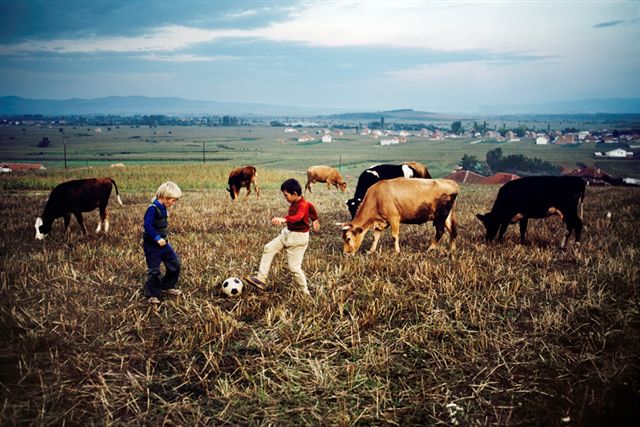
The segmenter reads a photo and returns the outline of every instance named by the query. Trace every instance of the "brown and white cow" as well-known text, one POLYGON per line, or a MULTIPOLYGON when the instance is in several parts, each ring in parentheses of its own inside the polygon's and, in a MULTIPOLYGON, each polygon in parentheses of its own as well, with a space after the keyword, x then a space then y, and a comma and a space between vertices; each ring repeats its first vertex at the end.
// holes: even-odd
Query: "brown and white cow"
POLYGON ((345 192, 347 188, 347 184, 337 169, 329 166, 320 165, 316 166, 312 166, 307 169, 307 182, 304 188, 310 192, 311 192, 312 184, 319 182, 325 182, 329 190, 331 185, 332 185, 343 192, 345 192))
POLYGON ((459 187, 455 181, 444 179, 411 179, 402 177, 388 180, 382 180, 370 187, 354 219, 350 222, 342 225, 343 250, 347 254, 353 254, 358 250, 368 230, 373 229, 373 244, 368 252, 375 252, 381 234, 384 229, 390 226, 396 252, 400 252, 399 241, 399 223, 414 224, 421 224, 432 221, 436 229, 436 234, 432 240, 428 250, 433 249, 441 238, 446 228, 450 235, 450 256, 454 253, 457 230, 454 212, 455 201, 459 193, 459 187))
POLYGON ((230 194, 231 199, 235 200, 238 198, 241 188, 246 188, 247 192, 244 199, 246 200, 251 192, 251 185, 252 183, 256 192, 256 196, 258 199, 260 193, 257 182, 257 169, 253 166, 244 166, 233 169, 230 173, 228 180, 228 185, 227 190, 230 194))
POLYGON ((104 227, 104 233, 108 232, 109 226, 107 207, 112 188, 115 187, 118 203, 123 206, 115 180, 108 178, 91 178, 68 181, 60 184, 53 189, 50 194, 41 217, 37 218, 35 225, 36 231, 36 239, 42 240, 50 232, 54 220, 60 217, 64 218, 65 234, 70 223, 71 213, 75 216, 85 236, 87 231, 83 221, 82 212, 89 212, 99 207, 100 221, 95 233, 100 232, 104 227))

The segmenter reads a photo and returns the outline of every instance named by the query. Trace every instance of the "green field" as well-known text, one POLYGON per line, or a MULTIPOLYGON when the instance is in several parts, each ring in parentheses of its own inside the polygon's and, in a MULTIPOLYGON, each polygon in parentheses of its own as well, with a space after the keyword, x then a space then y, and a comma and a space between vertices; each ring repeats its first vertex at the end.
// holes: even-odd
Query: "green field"
MULTIPOLYGON (((498 186, 462 186, 456 209, 459 229, 455 259, 448 258, 448 235, 437 250, 425 252, 434 231, 432 225, 401 225, 401 254, 393 253, 390 232, 383 233, 378 254, 363 254, 372 242, 369 234, 358 254, 345 258, 337 223, 349 218, 342 193, 319 186, 306 197, 317 206, 322 229, 312 235, 304 264, 314 301, 305 300, 294 288, 283 257, 276 257, 270 278, 273 288, 265 292, 248 286, 239 298, 224 298, 219 289, 224 278, 249 274, 256 269, 264 245, 279 232, 268 220, 288 208, 277 187, 285 177, 301 175, 284 170, 260 168, 261 197, 233 203, 224 189, 229 163, 132 165, 124 170, 101 167, 48 170, 44 172, 0 175, 0 338, 0 425, 452 425, 454 421, 468 425, 634 425, 639 399, 640 314, 638 308, 640 191, 636 188, 588 187, 584 206, 585 228, 581 244, 558 250, 564 226, 557 217, 529 222, 528 245, 519 245, 516 225, 510 228, 503 244, 486 244, 475 214, 491 208, 498 186), (179 283, 184 297, 166 300, 158 309, 151 308, 140 293, 146 270, 141 244, 142 219, 154 190, 165 179, 175 179, 186 191, 170 216, 170 240, 184 263, 179 283), (96 235, 97 211, 84 215, 90 235, 82 236, 74 219, 66 236, 60 219, 44 241, 34 240, 34 219, 41 213, 51 187, 65 179, 112 174, 121 190, 124 207, 110 201, 111 229, 108 235, 96 235), (455 404, 464 412, 452 420, 446 405, 455 404)), ((318 158, 284 161, 285 165, 301 169, 318 158)), ((276 163, 276 155, 263 153, 276 163)))
MULTIPOLYGON (((263 127, 131 127, 127 126, 113 127, 88 127, 54 126, 50 127, 16 125, 0 127, 0 161, 7 161, 43 163, 47 168, 64 166, 64 147, 66 143, 67 167, 102 166, 122 162, 128 165, 143 163, 174 162, 189 162, 202 163, 204 146, 204 161, 210 163, 225 163, 224 168, 252 163, 261 169, 284 170, 303 172, 311 165, 326 164, 339 167, 348 180, 355 181, 362 170, 374 163, 399 163, 405 161, 417 161, 425 164, 434 177, 443 177, 452 171, 464 154, 472 155, 483 161, 487 151, 501 146, 504 155, 517 154, 538 158, 560 165, 574 166, 579 162, 591 165, 596 161, 592 152, 612 149, 616 146, 597 146, 593 144, 565 147, 550 145, 537 147, 533 140, 503 143, 490 142, 472 143, 477 140, 461 139, 430 140, 415 136, 409 137, 407 143, 393 146, 380 146, 377 140, 348 131, 342 136, 334 137, 333 143, 321 143, 315 129, 307 130, 316 140, 305 143, 296 142, 299 135, 284 133, 283 128, 263 127), (52 142, 48 148, 38 148, 38 141, 47 136, 52 142)), ((597 164, 610 173, 620 177, 640 177, 640 160, 613 160, 597 159, 597 164)))

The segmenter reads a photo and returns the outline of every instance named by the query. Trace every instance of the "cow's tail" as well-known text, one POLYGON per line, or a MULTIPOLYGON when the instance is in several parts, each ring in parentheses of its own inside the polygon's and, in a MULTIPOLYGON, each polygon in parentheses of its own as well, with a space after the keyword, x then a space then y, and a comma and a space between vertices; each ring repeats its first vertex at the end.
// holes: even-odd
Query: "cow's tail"
POLYGON ((123 206, 123 203, 120 197, 117 185, 114 179, 110 178, 109 178, 111 182, 115 189, 116 194, 118 203, 122 206, 123 206))
POLYGON ((580 201, 579 199, 580 209, 579 214, 580 220, 583 220, 583 208, 584 200, 586 192, 586 187, 588 186, 589 182, 590 181, 585 181, 584 185, 582 187, 582 191, 580 195, 580 201))

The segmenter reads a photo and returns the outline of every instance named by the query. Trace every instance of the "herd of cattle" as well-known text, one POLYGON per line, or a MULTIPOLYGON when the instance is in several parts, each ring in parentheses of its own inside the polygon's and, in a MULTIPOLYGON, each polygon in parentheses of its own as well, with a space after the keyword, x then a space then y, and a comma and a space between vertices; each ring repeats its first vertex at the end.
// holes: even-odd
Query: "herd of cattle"
MULTIPOLYGON (((342 232, 343 249, 346 254, 356 253, 369 229, 373 232, 373 242, 369 252, 375 252, 382 231, 389 227, 394 240, 395 251, 399 252, 399 224, 419 224, 433 222, 436 232, 428 250, 434 248, 446 230, 450 236, 450 254, 454 253, 457 234, 455 203, 460 191, 457 182, 447 179, 432 179, 426 167, 416 162, 406 162, 400 165, 385 164, 372 166, 361 173, 358 179, 354 196, 346 202, 352 221, 339 224, 342 232)), ((574 231, 576 243, 580 240, 582 229, 582 206, 585 194, 586 182, 578 177, 539 176, 523 178, 509 182, 501 187, 490 213, 476 215, 486 229, 486 239, 490 241, 497 237, 501 241, 509 225, 519 223, 521 243, 525 241, 528 219, 558 215, 565 223, 567 230, 562 240, 561 247, 565 246, 568 237, 574 231)), ((69 225, 71 214, 75 216, 84 234, 87 233, 81 214, 99 208, 101 220, 95 232, 108 231, 109 226, 107 206, 113 185, 116 191, 118 203, 122 204, 115 181, 110 178, 93 178, 63 182, 53 189, 46 204, 41 218, 36 218, 36 239, 43 239, 50 230, 55 219, 64 217, 65 233, 69 225)), ((242 187, 247 190, 245 199, 250 195, 252 185, 258 198, 260 193, 257 180, 257 172, 255 166, 244 166, 232 170, 229 176, 227 189, 232 200, 236 200, 242 187)), ((313 183, 321 182, 345 192, 347 184, 337 169, 327 166, 312 166, 307 171, 307 181, 305 188, 311 193, 313 183)))

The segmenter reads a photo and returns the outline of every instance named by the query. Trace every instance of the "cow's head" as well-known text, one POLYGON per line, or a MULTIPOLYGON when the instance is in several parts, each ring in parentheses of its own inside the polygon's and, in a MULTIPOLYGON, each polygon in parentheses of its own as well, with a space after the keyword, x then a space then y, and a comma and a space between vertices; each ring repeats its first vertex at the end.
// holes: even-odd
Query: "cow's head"
POLYGON ((495 237, 498 231, 500 223, 490 212, 486 214, 476 214, 476 217, 481 221, 484 226, 486 230, 486 236, 485 236, 488 241, 492 241, 495 237))
POLYGON ((364 237, 366 233, 361 227, 355 227, 350 223, 346 223, 344 224, 340 224, 342 233, 343 243, 343 252, 346 254, 353 254, 358 251, 362 243, 364 237))
POLYGON ((343 192, 346 192, 347 188, 347 182, 341 181, 343 182, 338 183, 338 185, 339 189, 343 192))
POLYGON ((237 192, 235 190, 235 186, 230 185, 230 186, 225 189, 229 192, 229 193, 232 200, 235 200, 237 196, 237 192))
POLYGON ((47 234, 51 231, 51 225, 52 225, 49 221, 46 226, 45 224, 44 224, 42 219, 38 217, 36 220, 35 225, 36 233, 35 238, 39 240, 41 240, 45 238, 47 234))
POLYGON ((347 204, 349 211, 351 214, 352 219, 354 218, 356 214, 361 202, 362 202, 362 199, 353 197, 355 198, 350 199, 345 202, 347 204))

